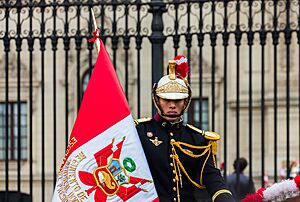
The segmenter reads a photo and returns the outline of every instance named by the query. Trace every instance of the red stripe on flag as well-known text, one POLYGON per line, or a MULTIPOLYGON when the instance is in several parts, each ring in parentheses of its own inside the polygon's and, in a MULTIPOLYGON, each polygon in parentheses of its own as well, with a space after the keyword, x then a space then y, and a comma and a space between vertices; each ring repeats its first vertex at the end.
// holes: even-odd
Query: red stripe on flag
POLYGON ((159 202, 159 198, 158 197, 151 202, 159 202))
POLYGON ((76 138, 76 143, 67 152, 65 159, 76 149, 90 140, 107 129, 126 117, 131 113, 121 85, 117 77, 115 70, 108 54, 102 41, 101 40, 100 50, 94 69, 84 95, 84 97, 81 103, 80 109, 71 134, 70 140, 76 138))

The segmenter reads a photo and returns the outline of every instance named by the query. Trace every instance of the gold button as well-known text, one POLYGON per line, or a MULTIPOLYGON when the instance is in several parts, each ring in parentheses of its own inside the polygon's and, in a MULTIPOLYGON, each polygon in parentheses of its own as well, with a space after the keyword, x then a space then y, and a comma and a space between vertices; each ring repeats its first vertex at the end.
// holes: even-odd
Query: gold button
POLYGON ((176 198, 172 199, 175 201, 176 201, 176 198))
POLYGON ((173 163, 169 163, 171 164, 169 165, 173 167, 173 163))
POLYGON ((173 171, 174 175, 176 172, 174 169, 173 171))
POLYGON ((173 156, 174 155, 170 154, 170 158, 173 158, 173 156))
POLYGON ((173 190, 176 191, 176 187, 173 187, 173 190))
POLYGON ((173 139, 172 138, 170 142, 173 143, 176 141, 173 139))
POLYGON ((172 137, 174 135, 171 131, 170 134, 172 137))
POLYGON ((176 180, 177 179, 173 178, 173 182, 176 182, 176 180))

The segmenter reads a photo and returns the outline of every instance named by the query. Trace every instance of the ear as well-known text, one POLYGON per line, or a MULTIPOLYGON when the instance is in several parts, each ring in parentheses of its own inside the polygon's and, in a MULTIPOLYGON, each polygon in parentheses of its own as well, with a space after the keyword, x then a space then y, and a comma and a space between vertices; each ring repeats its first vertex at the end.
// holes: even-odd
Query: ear
POLYGON ((186 108, 188 104, 188 98, 185 98, 184 101, 184 108, 186 108))

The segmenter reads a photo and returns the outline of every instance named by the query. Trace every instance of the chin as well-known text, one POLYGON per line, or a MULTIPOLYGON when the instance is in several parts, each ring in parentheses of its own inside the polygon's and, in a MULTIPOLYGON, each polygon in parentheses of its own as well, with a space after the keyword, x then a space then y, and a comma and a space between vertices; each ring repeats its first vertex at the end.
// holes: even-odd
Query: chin
POLYGON ((173 117, 175 118, 168 117, 164 117, 167 121, 172 122, 176 121, 180 118, 178 117, 173 117))

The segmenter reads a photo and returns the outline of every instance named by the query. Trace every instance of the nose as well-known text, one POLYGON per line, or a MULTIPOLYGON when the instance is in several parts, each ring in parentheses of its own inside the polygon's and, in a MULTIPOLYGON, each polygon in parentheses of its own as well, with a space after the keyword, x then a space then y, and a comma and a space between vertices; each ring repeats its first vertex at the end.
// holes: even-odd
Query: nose
POLYGON ((176 107, 176 105, 174 101, 170 101, 169 103, 169 107, 172 108, 172 109, 176 107))

